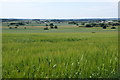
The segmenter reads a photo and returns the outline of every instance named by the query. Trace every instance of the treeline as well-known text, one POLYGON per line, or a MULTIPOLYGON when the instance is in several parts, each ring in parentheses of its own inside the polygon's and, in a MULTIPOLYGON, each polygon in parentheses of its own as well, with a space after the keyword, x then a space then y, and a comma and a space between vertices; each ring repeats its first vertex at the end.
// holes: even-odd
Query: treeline
POLYGON ((2 22, 6 22, 17 21, 24 21, 26 19, 2 19, 1 18, 2 22))
POLYGON ((102 21, 111 20, 115 20, 115 21, 119 19, 115 18, 111 18, 105 19, 101 19, 97 18, 99 19, 2 19, 2 22, 15 21, 21 21, 26 20, 39 21, 50 21, 57 22, 70 21, 102 21))
POLYGON ((77 26, 82 25, 86 27, 100 27, 107 26, 105 27, 114 26, 120 26, 120 23, 118 22, 97 22, 99 23, 95 22, 79 22, 72 21, 68 22, 68 24, 72 24, 77 26))

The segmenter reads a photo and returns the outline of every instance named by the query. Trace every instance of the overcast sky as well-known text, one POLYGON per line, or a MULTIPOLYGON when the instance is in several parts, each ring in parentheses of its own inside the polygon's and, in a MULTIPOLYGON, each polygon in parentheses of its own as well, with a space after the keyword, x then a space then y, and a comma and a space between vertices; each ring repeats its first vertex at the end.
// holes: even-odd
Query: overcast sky
POLYGON ((43 1, 37 0, 31 0, 27 1, 23 0, 1 0, 1 5, 0 18, 28 18, 45 19, 72 19, 89 18, 117 18, 118 16, 118 0, 86 0, 58 0, 41 0, 43 1))

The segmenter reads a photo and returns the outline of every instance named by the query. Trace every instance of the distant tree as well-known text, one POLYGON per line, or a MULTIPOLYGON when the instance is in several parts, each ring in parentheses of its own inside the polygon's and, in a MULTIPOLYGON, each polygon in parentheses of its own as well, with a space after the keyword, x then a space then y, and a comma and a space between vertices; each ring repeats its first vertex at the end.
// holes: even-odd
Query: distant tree
POLYGON ((104 29, 106 29, 108 26, 109 25, 105 23, 101 23, 98 25, 104 29))
POLYGON ((17 29, 19 25, 20 24, 16 24, 15 28, 17 29))
POLYGON ((118 23, 113 23, 112 26, 119 26, 120 24, 118 23))
POLYGON ((108 27, 104 26, 101 28, 105 29, 108 27))
POLYGON ((17 28, 19 25, 20 24, 16 24, 17 28))
POLYGON ((48 24, 45 25, 48 26, 48 24))
POLYGON ((53 28, 54 24, 52 23, 49 24, 49 25, 52 30, 54 27, 53 28))
POLYGON ((22 23, 16 23, 19 25, 25 25, 25 24, 21 22, 22 23))
POLYGON ((19 27, 15 26, 16 29, 19 27))
POLYGON ((111 27, 111 29, 116 29, 116 27, 111 27))
POLYGON ((94 27, 96 27, 97 24, 95 23, 90 24, 94 27))
POLYGON ((15 25, 17 23, 11 23, 8 25, 15 25))
POLYGON ((91 33, 95 33, 97 32, 93 32, 91 33))
POLYGON ((70 22, 67 23, 69 24, 78 24, 76 22, 72 21, 70 22))
POLYGON ((26 27, 23 28, 26 29, 26 27))
POLYGON ((120 18, 118 18, 118 23, 120 23, 120 18))
POLYGON ((107 28, 107 24, 103 23, 98 24, 101 26, 99 27, 103 27, 106 26, 107 28))
POLYGON ((44 30, 49 30, 48 27, 45 27, 44 30))
POLYGON ((79 26, 78 22, 77 24, 76 22, 76 26, 79 26))
POLYGON ((29 20, 28 22, 25 23, 28 24, 29 24, 29 20))
POLYGON ((108 22, 108 25, 112 25, 112 22, 108 22))
POLYGON ((96 24, 95 28, 96 27, 100 27, 99 24, 96 24))
POLYGON ((94 27, 90 24, 86 24, 85 27, 94 27))
POLYGON ((13 25, 17 26, 21 25, 25 25, 25 24, 21 22, 19 23, 11 23, 8 25, 13 25))
POLYGON ((57 25, 55 25, 55 29, 58 29, 57 25))
POLYGON ((83 23, 82 21, 81 25, 85 25, 84 21, 83 23))
POLYGON ((9 29, 12 29, 12 27, 9 27, 9 29))

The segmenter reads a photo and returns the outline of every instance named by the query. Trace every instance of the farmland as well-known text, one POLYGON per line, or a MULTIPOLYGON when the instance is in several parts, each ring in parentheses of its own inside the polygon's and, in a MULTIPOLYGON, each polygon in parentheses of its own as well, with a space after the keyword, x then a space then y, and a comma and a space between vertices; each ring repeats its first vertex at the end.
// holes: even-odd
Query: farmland
POLYGON ((2 46, 2 72, 3 78, 54 78, 117 78, 118 76, 118 28, 117 26, 115 30, 111 30, 111 26, 104 30, 100 27, 84 28, 86 27, 79 27, 68 25, 58 25, 58 29, 43 30, 45 24, 37 26, 34 26, 28 25, 26 30, 22 27, 21 27, 17 29, 9 29, 5 24, 3 27, 3 35, 2 41, 3 39, 2 46))

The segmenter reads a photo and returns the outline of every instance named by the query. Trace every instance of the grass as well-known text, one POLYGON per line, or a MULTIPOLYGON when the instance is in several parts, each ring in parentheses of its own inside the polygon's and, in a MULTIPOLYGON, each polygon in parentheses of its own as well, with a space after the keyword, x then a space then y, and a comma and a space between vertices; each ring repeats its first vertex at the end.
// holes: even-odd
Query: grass
POLYGON ((82 32, 86 32, 84 33, 88 32, 92 33, 90 32, 115 32, 116 31, 117 33, 118 29, 113 30, 109 29, 112 27, 109 27, 105 30, 104 30, 100 27, 86 28, 74 26, 71 25, 71 26, 66 25, 68 26, 58 26, 58 29, 50 29, 49 27, 49 30, 44 30, 42 29, 46 26, 39 26, 35 27, 37 26, 32 27, 32 26, 27 27, 27 29, 24 29, 23 25, 22 27, 21 25, 18 29, 12 28, 14 29, 9 29, 9 28, 5 26, 2 28, 4 34, 5 33, 21 33, 19 34, 24 33, 71 33, 82 32))
MULTIPOLYGON (((21 33, 16 31, 17 30, 8 30, 8 31, 3 29, 3 45, 2 50, 3 50, 2 54, 3 60, 3 78, 54 78, 114 78, 118 77, 118 37, 117 31, 103 30, 98 30, 98 31, 93 29, 87 31, 83 28, 79 28, 84 30, 81 31, 85 31, 87 32, 78 32, 73 30, 73 32, 71 31, 66 32, 64 31, 65 29, 62 31, 60 33, 58 28, 58 32, 54 32, 53 30, 49 30, 46 34, 45 32, 37 33, 37 29, 35 29, 36 32, 32 31, 32 30, 28 32, 21 30, 20 29, 21 33), (91 33, 91 31, 96 31, 96 33, 91 33)), ((71 29, 68 30, 72 30, 72 27, 71 29)))

